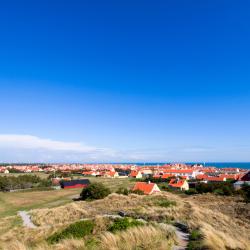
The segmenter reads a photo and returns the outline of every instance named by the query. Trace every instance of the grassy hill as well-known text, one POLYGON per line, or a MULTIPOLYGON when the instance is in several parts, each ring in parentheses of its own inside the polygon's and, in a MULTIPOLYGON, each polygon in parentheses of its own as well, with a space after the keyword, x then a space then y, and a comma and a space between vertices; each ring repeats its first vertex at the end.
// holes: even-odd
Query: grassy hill
MULTIPOLYGON (((113 193, 104 199, 89 202, 85 201, 72 202, 72 197, 79 194, 81 190, 73 189, 71 190, 60 190, 13 193, 1 193, 0 198, 3 202, 0 209, 1 218, 0 225, 0 246, 4 249, 34 249, 38 250, 47 249, 90 249, 94 250, 101 249, 171 249, 176 242, 176 237, 174 230, 175 223, 180 223, 188 228, 190 235, 189 249, 213 249, 217 250, 240 249, 250 249, 250 205, 242 202, 239 197, 226 197, 206 194, 191 196, 179 195, 167 192, 151 196, 131 194, 127 196, 113 193), (93 229, 91 233, 81 238, 62 239, 52 245, 46 240, 53 235, 68 232, 70 228, 74 228, 74 223, 84 220, 91 220, 93 224, 93 229), (128 217, 134 220, 142 219, 147 224, 113 232, 108 229, 112 226, 119 211, 124 211, 128 217), (16 212, 24 209, 30 210, 31 220, 38 226, 34 229, 25 228, 16 212)), ((108 186, 114 191, 121 187, 132 186, 133 182, 126 179, 104 179, 93 178, 108 186)))

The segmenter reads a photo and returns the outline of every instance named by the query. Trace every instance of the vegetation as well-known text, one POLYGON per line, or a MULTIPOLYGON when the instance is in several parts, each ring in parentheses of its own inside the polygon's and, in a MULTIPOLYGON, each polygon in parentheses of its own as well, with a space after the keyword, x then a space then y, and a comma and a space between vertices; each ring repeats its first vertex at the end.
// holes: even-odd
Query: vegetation
POLYGON ((188 242, 187 250, 203 250, 207 249, 206 247, 202 246, 203 235, 202 234, 199 229, 195 229, 191 231, 189 238, 189 244, 188 242))
POLYGON ((166 226, 162 228, 159 226, 154 226, 150 225, 150 226, 133 227, 123 231, 116 232, 115 234, 108 232, 104 233, 101 237, 101 243, 98 249, 106 250, 115 249, 120 250, 137 249, 150 250, 154 249, 161 250, 171 249, 173 245, 175 237, 174 231, 170 228, 166 226))
POLYGON ((139 221, 129 218, 117 218, 119 219, 115 219, 115 221, 109 226, 108 231, 113 232, 113 233, 118 231, 125 230, 131 227, 138 226, 144 225, 143 224, 143 223, 139 221))
POLYGON ((161 207, 165 207, 166 208, 172 206, 176 206, 176 202, 175 201, 171 201, 167 199, 163 199, 158 201, 154 204, 161 207))
MULTIPOLYGON (((92 177, 88 179, 103 183, 113 191, 119 189, 121 194, 111 194, 104 198, 90 202, 82 201, 72 202, 72 198, 80 193, 79 189, 45 191, 19 192, 0 192, 0 249, 47 250, 71 250, 75 249, 88 250, 102 250, 115 249, 119 250, 136 249, 172 249, 175 238, 175 229, 171 226, 178 222, 183 222, 191 230, 190 241, 187 249, 210 249, 217 250, 240 249, 248 249, 250 244, 250 222, 249 217, 250 203, 239 202, 239 196, 226 195, 222 197, 209 192, 190 196, 167 192, 153 195, 140 195, 129 193, 121 196, 135 184, 127 178, 123 179, 99 178, 92 177), (80 238, 73 236, 72 230, 68 229, 74 221, 82 222, 90 219, 94 225, 91 232, 82 234, 80 238), (16 215, 18 210, 27 210, 34 209, 29 212, 34 224, 39 225, 34 230, 22 226, 21 218, 16 215), (120 210, 133 219, 123 219, 119 222, 105 215, 117 215, 120 210), (132 225, 139 218, 146 220, 148 225, 132 225), (52 244, 48 242, 51 237, 58 237, 52 244)), ((247 187, 240 191, 247 195, 247 187)), ((166 186, 166 182, 161 184, 166 186)))
POLYGON ((116 192, 117 194, 128 195, 133 193, 136 194, 140 195, 144 195, 144 192, 140 190, 134 190, 126 188, 120 187, 116 192))
POLYGON ((244 185, 243 185, 241 190, 239 191, 240 193, 243 197, 245 201, 245 202, 250 203, 250 185, 246 184, 244 185))
POLYGON ((63 239, 72 238, 82 238, 87 235, 90 235, 93 231, 94 227, 94 223, 92 221, 88 220, 84 221, 79 221, 70 225, 66 228, 65 229, 50 236, 47 240, 50 244, 56 243, 63 239))
POLYGON ((101 183, 93 183, 91 184, 82 190, 81 195, 80 193, 80 198, 83 200, 91 200, 102 199, 109 195, 111 193, 110 189, 106 187, 101 183))
POLYGON ((189 195, 196 194, 209 193, 213 193, 218 195, 222 195, 229 196, 234 194, 235 193, 233 185, 231 182, 217 182, 203 183, 199 182, 201 183, 197 183, 197 185, 193 188, 185 192, 185 193, 189 195))
POLYGON ((27 175, 9 176, 0 176, 0 191, 7 191, 19 189, 24 189, 38 187, 47 187, 51 186, 51 182, 52 181, 43 179, 38 176, 34 175, 26 174, 27 175))

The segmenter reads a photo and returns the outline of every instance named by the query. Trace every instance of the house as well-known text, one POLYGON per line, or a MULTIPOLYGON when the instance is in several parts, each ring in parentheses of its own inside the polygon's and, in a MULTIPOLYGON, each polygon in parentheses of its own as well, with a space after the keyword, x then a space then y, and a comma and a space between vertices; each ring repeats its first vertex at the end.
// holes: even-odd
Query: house
POLYGON ((245 184, 250 185, 250 171, 249 171, 246 173, 241 177, 240 177, 239 181, 238 181, 233 184, 236 191, 237 190, 238 190, 242 188, 243 187, 241 186, 245 184))
POLYGON ((135 170, 131 171, 131 172, 129 176, 133 178, 142 178, 142 173, 140 171, 136 171, 135 170))
POLYGON ((134 191, 139 190, 143 192, 145 194, 149 195, 154 193, 158 193, 161 192, 158 186, 156 185, 158 184, 147 182, 149 183, 143 182, 136 182, 136 183, 132 190, 134 191))
POLYGON ((175 179, 171 179, 168 185, 170 188, 182 190, 189 190, 189 185, 187 181, 185 180, 187 179, 173 178, 175 179))
POLYGON ((202 174, 201 173, 200 171, 197 171, 193 169, 166 169, 168 170, 164 170, 164 174, 170 174, 177 177, 180 176, 182 177, 185 176, 190 179, 195 178, 198 174, 202 174))
POLYGON ((222 176, 223 177, 215 176, 208 176, 204 179, 202 179, 206 182, 221 182, 226 181, 226 178, 222 176))
POLYGON ((94 176, 98 175, 98 173, 94 171, 86 171, 82 172, 82 175, 87 176, 94 176))
POLYGON ((197 180, 201 180, 206 183, 209 182, 221 182, 226 181, 226 179, 225 175, 217 176, 209 176, 205 174, 199 174, 201 175, 197 175, 196 178, 197 180))
POLYGON ((108 171, 110 172, 106 172, 104 175, 104 177, 112 178, 116 178, 120 176, 119 175, 118 172, 114 171, 108 171))
POLYGON ((249 171, 246 173, 241 177, 240 178, 241 181, 250 181, 250 171, 249 171))
POLYGON ((64 180, 60 182, 61 188, 67 189, 70 188, 82 188, 87 187, 90 183, 91 182, 87 179, 79 179, 77 180, 68 180, 66 181, 64 180))

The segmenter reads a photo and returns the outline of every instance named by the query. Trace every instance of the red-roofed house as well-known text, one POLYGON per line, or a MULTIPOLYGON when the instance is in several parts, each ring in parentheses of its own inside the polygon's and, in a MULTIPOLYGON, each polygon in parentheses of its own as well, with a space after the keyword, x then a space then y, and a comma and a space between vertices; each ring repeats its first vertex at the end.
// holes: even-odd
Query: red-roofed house
POLYGON ((226 181, 226 178, 224 177, 211 176, 207 176, 204 180, 203 178, 204 181, 209 182, 221 182, 226 181))
POLYGON ((188 182, 184 179, 174 178, 175 179, 171 179, 169 183, 169 187, 171 188, 183 190, 189 190, 189 186, 188 182))
POLYGON ((250 171, 249 171, 243 175, 240 179, 242 181, 250 181, 250 171))
POLYGON ((104 177, 115 178, 115 177, 119 177, 119 176, 118 172, 114 171, 108 171, 110 172, 106 172, 104 175, 104 177))
POLYGON ((142 178, 142 175, 140 171, 131 171, 131 172, 129 176, 133 178, 142 178))
POLYGON ((161 192, 158 186, 156 185, 158 184, 152 183, 140 182, 136 182, 136 183, 132 190, 135 191, 135 190, 139 190, 143 192, 145 193, 143 194, 147 194, 149 195, 155 193, 161 192))
POLYGON ((160 179, 161 178, 162 179, 166 179, 170 177, 174 177, 173 176, 172 174, 165 174, 161 175, 157 174, 159 175, 154 175, 153 178, 160 179))

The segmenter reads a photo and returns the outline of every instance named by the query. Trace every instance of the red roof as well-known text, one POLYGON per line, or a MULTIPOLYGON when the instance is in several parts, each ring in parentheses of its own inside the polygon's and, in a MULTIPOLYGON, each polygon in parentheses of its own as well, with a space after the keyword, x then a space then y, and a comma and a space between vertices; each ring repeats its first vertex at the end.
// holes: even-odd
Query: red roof
POLYGON ((130 176, 131 177, 136 177, 138 173, 137 171, 131 171, 130 176))
POLYGON ((112 177, 114 177, 116 173, 115 171, 109 171, 111 172, 107 172, 106 175, 108 175, 112 177))
POLYGON ((225 178, 223 177, 212 176, 208 176, 203 180, 210 181, 216 181, 221 182, 225 180, 225 178))
POLYGON ((169 183, 169 186, 173 187, 177 187, 178 188, 182 187, 185 182, 185 180, 183 179, 171 179, 169 183))
POLYGON ((237 180, 239 177, 239 175, 235 174, 220 174, 220 177, 228 179, 237 180))
POLYGON ((192 169, 167 169, 169 170, 164 170, 165 173, 189 173, 189 174, 194 172, 194 170, 192 169))
POLYGON ((200 174, 196 176, 196 179, 201 180, 206 179, 208 176, 204 174, 200 174))
POLYGON ((249 171, 239 179, 242 181, 250 181, 250 171, 249 171))
POLYGON ((149 194, 151 193, 153 189, 156 184, 154 183, 137 182, 136 182, 135 186, 133 187, 133 191, 138 190, 142 191, 143 192, 145 193, 143 194, 149 194))

